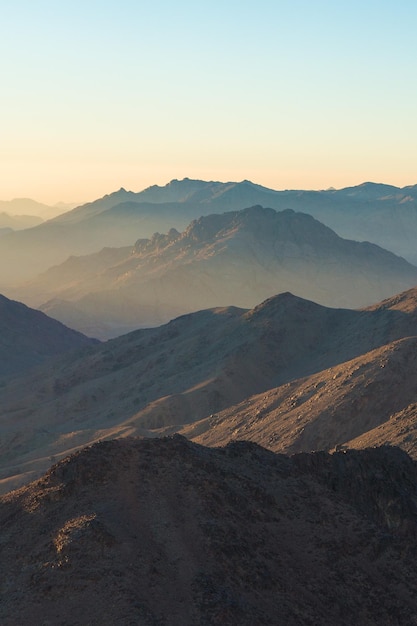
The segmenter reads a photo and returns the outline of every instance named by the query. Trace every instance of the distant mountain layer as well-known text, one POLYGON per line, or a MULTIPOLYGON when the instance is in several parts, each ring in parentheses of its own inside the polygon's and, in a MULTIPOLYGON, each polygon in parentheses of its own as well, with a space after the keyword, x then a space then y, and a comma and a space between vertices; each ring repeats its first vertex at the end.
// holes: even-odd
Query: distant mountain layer
POLYGON ((331 448, 373 428, 399 410, 402 401, 412 402, 416 387, 412 354, 417 332, 417 290, 412 291, 377 307, 359 311, 327 308, 288 294, 281 294, 250 310, 235 308, 212 309, 180 317, 164 326, 134 332, 91 348, 79 355, 64 355, 52 364, 4 386, 0 399, 3 431, 0 452, 0 476, 5 490, 44 471, 52 458, 59 458, 71 451, 100 439, 130 435, 157 435, 181 431, 193 438, 205 437, 210 446, 247 436, 281 451, 320 447, 331 448), (374 372, 385 369, 396 372, 392 381, 404 380, 399 389, 409 388, 406 396, 396 398, 387 378, 374 372), (387 345, 403 339, 404 349, 400 361, 396 361, 396 349, 387 345), (370 353, 379 349, 380 359, 370 353), (265 394, 256 400, 250 398, 256 394, 265 394), (366 386, 368 369, 370 386, 366 386), (312 376, 311 380, 295 381, 312 376))
POLYGON ((63 262, 68 256, 92 253, 106 246, 115 247, 130 245, 134 239, 150 237, 155 231, 166 232, 172 227, 182 231, 191 220, 214 213, 240 210, 256 204, 280 210, 290 209, 310 214, 336 231, 340 236, 360 241, 371 241, 417 264, 415 241, 417 230, 417 185, 401 189, 387 185, 369 183, 341 190, 314 191, 276 191, 245 181, 238 183, 207 182, 185 179, 181 181, 175 180, 163 187, 154 186, 138 193, 121 189, 94 202, 83 205, 27 231, 9 234, 0 239, 0 284, 6 285, 31 277, 55 264, 63 262))
POLYGON ((88 216, 106 212, 107 216, 121 214, 126 210, 134 212, 142 209, 135 205, 143 203, 144 213, 150 210, 147 203, 161 205, 155 208, 155 214, 171 213, 172 219, 162 230, 172 227, 181 228, 185 225, 176 217, 198 217, 211 213, 238 210, 257 204, 270 207, 280 211, 288 208, 310 214, 334 230, 342 237, 362 241, 369 240, 417 264, 417 254, 414 243, 417 230, 417 185, 400 188, 394 186, 367 182, 357 186, 338 190, 332 189, 319 191, 297 190, 275 191, 248 181, 223 183, 184 179, 174 180, 162 187, 154 185, 136 194, 122 190, 57 218, 61 221, 83 220, 88 216))
MULTIPOLYGON (((65 211, 73 207, 75 205, 67 205, 63 203, 53 206, 47 205, 28 198, 16 198, 9 201, 0 201, 0 212, 4 212, 16 218, 23 217, 23 218, 34 217, 38 220, 38 222, 56 217, 65 211)), ((35 223, 27 224, 26 228, 33 227, 35 223)))
POLYGON ((412 623, 417 612, 416 509, 415 486, 417 479, 417 465, 398 449, 384 448, 328 455, 324 453, 283 457, 246 442, 232 444, 223 449, 205 449, 177 436, 158 440, 134 440, 103 442, 86 449, 56 465, 40 481, 0 499, 1 558, 4 581, 0 591, 0 619, 2 624, 151 624, 183 625, 206 624, 282 624, 296 626, 301 624, 381 626, 412 623))
POLYGON ((28 215, 20 215, 12 216, 5 212, 0 212, 0 229, 22 230, 23 229, 31 228, 42 223, 44 221, 39 217, 28 215))
POLYGON ((257 206, 242 210, 202 217, 194 221, 181 233, 172 228, 166 235, 156 234, 150 239, 139 239, 133 248, 103 249, 100 253, 84 257, 72 257, 14 292, 13 296, 41 309, 49 315, 87 334, 103 338, 113 337, 133 329, 165 322, 180 314, 205 308, 233 305, 248 308, 276 293, 288 291, 328 306, 360 307, 371 304, 417 284, 417 268, 398 257, 372 244, 344 240, 311 216, 289 210, 278 212, 257 206))
POLYGON ((96 345, 96 341, 88 338, 39 312, 29 308, 21 303, 12 301, 0 295, 0 379, 19 374, 56 356, 66 352, 90 345, 96 345))

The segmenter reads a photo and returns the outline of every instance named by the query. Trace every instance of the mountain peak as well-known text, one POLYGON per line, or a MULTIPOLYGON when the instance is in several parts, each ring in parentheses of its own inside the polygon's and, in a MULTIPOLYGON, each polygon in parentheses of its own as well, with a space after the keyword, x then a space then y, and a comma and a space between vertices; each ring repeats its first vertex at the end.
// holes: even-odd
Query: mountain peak
POLYGON ((314 311, 324 311, 328 308, 293 294, 292 292, 286 291, 273 296, 267 299, 246 313, 245 316, 248 319, 255 319, 264 318, 272 319, 277 316, 285 316, 296 312, 305 314, 314 311))

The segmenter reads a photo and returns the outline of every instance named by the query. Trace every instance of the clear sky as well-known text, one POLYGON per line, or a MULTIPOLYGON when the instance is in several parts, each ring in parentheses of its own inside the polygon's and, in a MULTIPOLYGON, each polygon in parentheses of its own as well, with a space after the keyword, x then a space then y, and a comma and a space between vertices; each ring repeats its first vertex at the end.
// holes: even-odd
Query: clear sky
POLYGON ((178 1, 158 0, 0 0, 0 200, 25 196, 46 202, 91 200, 122 187, 136 191, 180 177, 227 181, 248 179, 276 189, 344 187, 369 180, 402 186, 417 183, 417 8, 416 0, 244 0, 178 1))

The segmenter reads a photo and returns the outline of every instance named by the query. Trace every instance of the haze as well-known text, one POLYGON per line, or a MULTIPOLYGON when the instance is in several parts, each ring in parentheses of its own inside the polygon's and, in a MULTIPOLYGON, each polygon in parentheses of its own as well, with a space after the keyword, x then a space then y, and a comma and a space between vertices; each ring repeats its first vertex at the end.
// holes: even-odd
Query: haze
POLYGON ((45 203, 89 201, 122 186, 135 190, 185 176, 207 180, 252 180, 275 189, 344 187, 370 180, 402 186, 414 183, 417 142, 415 62, 417 47, 414 30, 417 7, 412 1, 352 3, 292 1, 207 3, 158 1, 153 3, 122 1, 59 2, 22 0, 2 3, 0 33, 2 99, 0 105, 2 124, 0 155, 0 198, 30 197, 45 203))

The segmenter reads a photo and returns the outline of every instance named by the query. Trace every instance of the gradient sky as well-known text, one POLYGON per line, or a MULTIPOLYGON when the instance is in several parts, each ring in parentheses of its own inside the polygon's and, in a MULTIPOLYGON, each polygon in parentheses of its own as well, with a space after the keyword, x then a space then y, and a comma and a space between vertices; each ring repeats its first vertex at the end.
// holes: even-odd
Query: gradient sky
POLYGON ((417 1, 267 0, 155 1, 63 0, 2 0, 0 4, 0 132, 0 200, 26 196, 45 202, 91 200, 122 187, 135 191, 182 177, 227 181, 248 179, 276 189, 344 187, 369 180, 402 186, 417 183, 417 1))

